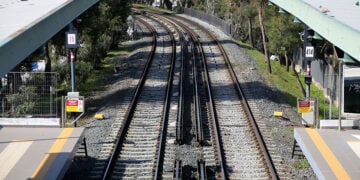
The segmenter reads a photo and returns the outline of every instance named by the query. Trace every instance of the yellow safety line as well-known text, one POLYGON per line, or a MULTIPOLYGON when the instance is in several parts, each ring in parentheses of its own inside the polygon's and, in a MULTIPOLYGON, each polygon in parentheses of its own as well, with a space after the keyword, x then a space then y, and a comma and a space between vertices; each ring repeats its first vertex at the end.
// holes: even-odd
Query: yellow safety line
POLYGON ((319 151, 338 179, 346 180, 350 180, 351 179, 346 171, 342 166, 330 149, 319 134, 315 129, 306 128, 307 133, 308 133, 319 151))
POLYGON ((68 138, 72 133, 74 129, 75 128, 64 128, 60 135, 58 136, 56 141, 55 141, 50 149, 41 162, 36 169, 32 175, 31 179, 43 179, 53 162, 56 158, 58 154, 62 149, 68 138))

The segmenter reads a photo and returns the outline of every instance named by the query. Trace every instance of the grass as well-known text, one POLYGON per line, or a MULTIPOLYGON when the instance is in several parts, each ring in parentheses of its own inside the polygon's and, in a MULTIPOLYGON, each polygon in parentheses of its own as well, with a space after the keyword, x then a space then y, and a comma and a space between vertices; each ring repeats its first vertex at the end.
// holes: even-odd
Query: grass
MULTIPOLYGON (((108 84, 106 84, 106 80, 112 77, 114 68, 117 62, 114 60, 120 56, 124 56, 129 54, 130 50, 125 46, 121 46, 117 49, 114 49, 109 51, 106 56, 102 61, 98 69, 93 69, 91 74, 86 81, 78 85, 78 90, 82 96, 86 97, 85 98, 85 99, 92 95, 98 91, 104 90, 108 84)), ((87 123, 87 119, 86 118, 82 118, 77 122, 77 126, 81 126, 87 123)), ((58 101, 59 105, 61 101, 60 96, 57 101, 58 101)), ((69 123, 71 118, 71 117, 69 115, 68 120, 69 123)), ((87 103, 85 107, 91 107, 87 103)), ((70 115, 70 113, 67 114, 70 115)))
POLYGON ((305 158, 303 159, 298 160, 293 163, 293 167, 297 169, 302 169, 309 168, 310 166, 310 165, 306 159, 305 158))
MULTIPOLYGON (((271 83, 275 85, 282 93, 286 102, 292 106, 294 110, 297 110, 297 98, 304 98, 302 94, 301 90, 296 80, 296 76, 295 75, 290 68, 289 72, 286 71, 286 67, 282 65, 277 61, 271 61, 272 74, 269 74, 267 70, 267 65, 265 61, 265 57, 262 53, 246 44, 239 42, 240 45, 246 49, 249 54, 257 63, 259 67, 262 76, 266 81, 267 83, 271 83)), ((325 99, 323 91, 317 87, 312 83, 310 87, 310 93, 311 97, 318 97, 319 113, 319 119, 323 119, 329 116, 328 115, 329 102, 328 99, 325 99), (326 117, 324 117, 324 112, 326 112, 326 117)), ((337 111, 337 107, 333 104, 332 109, 333 119, 338 115, 337 111)), ((299 74, 299 77, 305 89, 304 76, 301 74, 299 74)))
POLYGON ((93 69, 91 74, 85 82, 79 85, 79 91, 80 91, 82 95, 86 96, 90 95, 94 92, 101 90, 103 90, 106 84, 104 84, 105 80, 111 77, 113 73, 116 62, 113 60, 120 56, 124 56, 130 53, 129 49, 125 46, 121 46, 117 49, 114 49, 109 51, 106 56, 102 61, 100 67, 96 69, 93 69))

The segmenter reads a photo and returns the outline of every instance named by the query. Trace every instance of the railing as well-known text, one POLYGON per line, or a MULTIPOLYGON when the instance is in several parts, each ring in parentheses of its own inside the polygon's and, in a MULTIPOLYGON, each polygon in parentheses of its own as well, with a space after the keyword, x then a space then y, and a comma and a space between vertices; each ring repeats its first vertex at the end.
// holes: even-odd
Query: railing
POLYGON ((1 79, 0 86, 0 118, 30 118, 28 117, 37 118, 39 117, 44 118, 49 118, 58 117, 58 107, 56 102, 57 96, 56 90, 57 86, 57 73, 31 72, 12 72, 7 74, 1 79))

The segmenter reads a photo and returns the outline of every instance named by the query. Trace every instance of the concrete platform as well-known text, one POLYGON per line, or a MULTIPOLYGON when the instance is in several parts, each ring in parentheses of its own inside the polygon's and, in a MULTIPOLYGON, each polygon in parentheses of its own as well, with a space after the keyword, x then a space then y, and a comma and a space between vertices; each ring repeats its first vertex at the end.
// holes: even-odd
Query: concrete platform
POLYGON ((323 129, 301 128, 294 128, 294 137, 305 155, 311 166, 319 179, 324 179, 328 180, 335 179, 360 179, 360 130, 353 130, 347 129, 340 132, 336 129, 323 129))
POLYGON ((0 118, 0 126, 31 126, 36 127, 34 126, 41 127, 60 127, 61 125, 61 119, 59 118, 0 118))
POLYGON ((62 179, 68 168, 78 146, 82 141, 84 132, 84 128, 48 128, 4 127, 0 127, 0 179, 10 180, 17 179, 62 179))

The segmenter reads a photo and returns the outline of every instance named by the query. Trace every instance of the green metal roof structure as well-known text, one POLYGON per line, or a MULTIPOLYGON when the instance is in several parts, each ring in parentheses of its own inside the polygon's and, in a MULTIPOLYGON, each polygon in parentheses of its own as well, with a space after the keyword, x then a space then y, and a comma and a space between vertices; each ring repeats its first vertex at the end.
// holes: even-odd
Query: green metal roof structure
POLYGON ((0 5, 0 77, 2 77, 28 56, 76 18, 85 11, 100 0, 20 0, 1 0, 0 5))
POLYGON ((360 3, 356 0, 282 0, 270 0, 270 2, 276 5, 294 16, 309 27, 311 28, 324 38, 342 50, 348 55, 350 55, 353 59, 344 59, 345 62, 360 62, 360 3))

